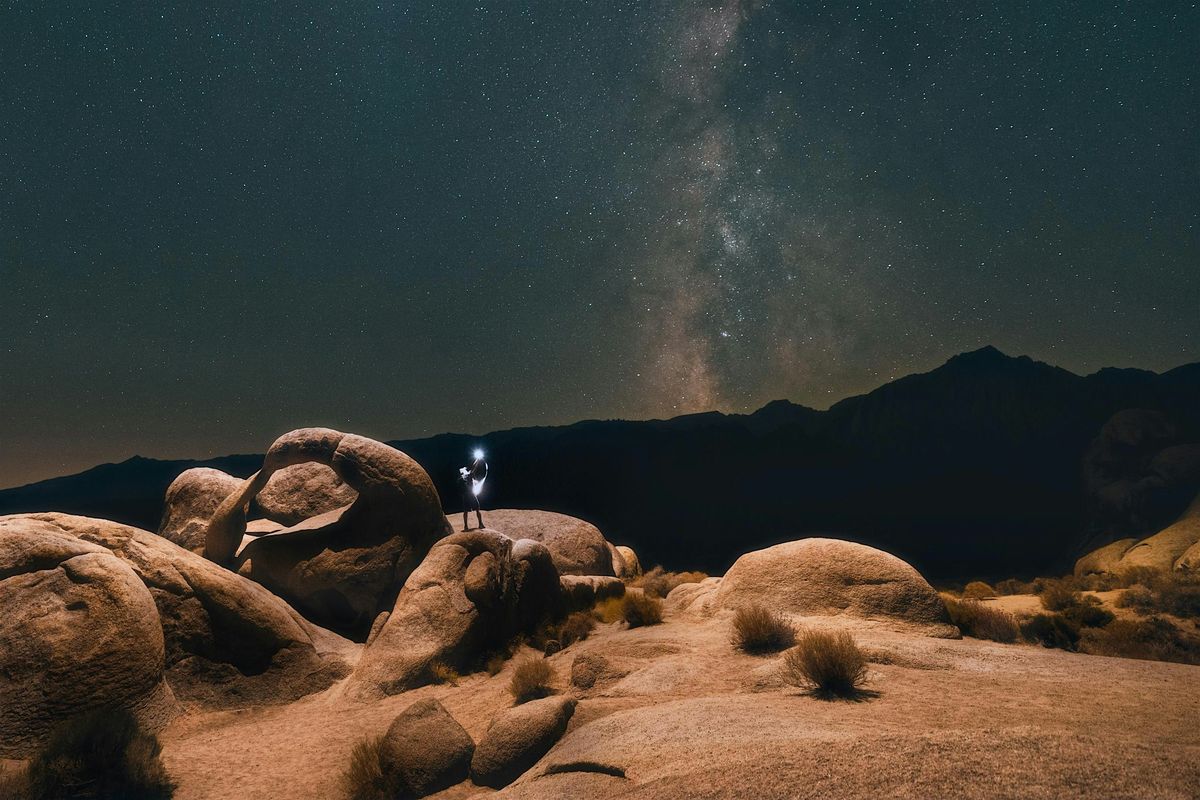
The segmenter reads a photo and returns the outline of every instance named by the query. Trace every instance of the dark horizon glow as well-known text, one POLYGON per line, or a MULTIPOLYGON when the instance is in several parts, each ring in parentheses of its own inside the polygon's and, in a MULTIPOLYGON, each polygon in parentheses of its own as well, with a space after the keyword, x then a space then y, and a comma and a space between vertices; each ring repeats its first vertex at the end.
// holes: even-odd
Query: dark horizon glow
POLYGON ((939 3, 603 2, 557 7, 513 3, 255 4, 251 7, 141 9, 117 3, 8 5, 0 13, 0 487, 21 484, 132 456, 195 457, 263 450, 281 431, 318 424, 388 440, 600 418, 650 418, 711 409, 746 413, 780 397, 817 408, 988 344, 1085 374, 1110 365, 1163 370, 1200 359, 1200 96, 1196 83, 1200 13, 1193 4, 1014 2, 989 7, 939 3))

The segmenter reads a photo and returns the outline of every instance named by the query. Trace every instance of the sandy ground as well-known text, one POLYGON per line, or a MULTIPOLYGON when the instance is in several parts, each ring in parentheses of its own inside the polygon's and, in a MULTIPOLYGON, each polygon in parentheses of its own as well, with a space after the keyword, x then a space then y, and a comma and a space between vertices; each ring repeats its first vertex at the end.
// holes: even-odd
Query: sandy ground
MULTIPOLYGON (((1200 791, 1200 667, 1079 655, 1032 646, 923 638, 841 619, 812 622, 850 628, 874 661, 867 684, 873 695, 858 702, 819 700, 779 680, 779 656, 753 657, 735 652, 728 642, 729 618, 669 615, 664 625, 632 630, 601 624, 591 637, 550 658, 565 692, 572 660, 581 652, 601 653, 629 675, 583 693, 567 734, 541 762, 498 796, 519 798, 598 797, 907 798, 1197 798, 1200 791), (595 764, 625 777, 597 773, 595 764)), ((427 687, 369 705, 343 699, 339 686, 284 707, 189 715, 176 721, 162 736, 167 770, 179 782, 178 800, 249 798, 260 800, 342 797, 338 779, 356 740, 383 732, 396 715, 419 697, 436 696, 478 741, 494 713, 507 705, 511 662, 499 676, 469 675, 456 686, 427 687)), ((495 794, 467 782, 440 794, 442 800, 495 794)))

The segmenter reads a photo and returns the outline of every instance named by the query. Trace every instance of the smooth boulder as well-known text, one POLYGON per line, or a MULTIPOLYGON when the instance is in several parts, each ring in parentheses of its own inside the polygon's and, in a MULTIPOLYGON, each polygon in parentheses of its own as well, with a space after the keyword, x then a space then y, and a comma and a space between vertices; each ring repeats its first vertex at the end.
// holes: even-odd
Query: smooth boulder
POLYGON ((286 526, 294 525, 304 520, 345 507, 353 503, 358 493, 343 481, 329 466, 314 462, 306 462, 281 469, 273 474, 254 500, 258 508, 266 518, 286 526))
POLYGON ((385 772, 399 776, 403 785, 414 797, 424 797, 467 779, 475 745, 469 734, 437 700, 431 698, 415 702, 394 719, 383 738, 381 750, 381 766, 385 772))
POLYGON ((405 583, 393 609, 367 647, 349 682, 349 692, 366 699, 398 693, 429 681, 429 670, 436 661, 464 670, 484 654, 505 644, 517 633, 530 630, 557 599, 558 579, 545 548, 532 542, 520 546, 502 533, 485 529, 453 534, 439 541, 405 583))
POLYGON ((477 745, 471 764, 471 778, 476 784, 499 789, 517 779, 547 753, 562 736, 576 707, 575 699, 559 697, 542 698, 499 712, 477 745))
POLYGON ((104 548, 63 533, 48 522, 0 517, 0 675, 0 757, 27 758, 59 722, 93 708, 116 707, 129 710, 152 730, 162 727, 178 709, 164 678, 164 639, 152 596, 130 566, 104 548))
POLYGON ((348 673, 358 647, 312 624, 262 586, 217 565, 154 534, 110 521, 57 513, 0 517, 0 522, 14 529, 30 528, 50 530, 102 548, 127 564, 152 597, 151 612, 164 643, 166 677, 177 697, 215 707, 238 707, 253 704, 286 702, 323 689, 348 673))
POLYGON ((597 527, 581 519, 549 511, 514 509, 498 509, 483 512, 486 529, 502 532, 514 540, 529 539, 541 542, 550 552, 559 575, 590 575, 615 576, 613 558, 607 541, 597 527))
POLYGON ((158 530, 159 535, 184 548, 200 554, 204 552, 207 528, 216 510, 229 495, 239 489, 242 480, 216 469, 201 467, 186 470, 176 477, 169 486, 164 496, 164 511, 158 530))
POLYGON ((1141 540, 1128 549, 1121 557, 1116 568, 1118 572, 1136 567, 1147 567, 1167 571, 1172 570, 1189 549, 1200 541, 1200 494, 1176 521, 1156 534, 1141 540))
POLYGON ((615 545, 616 558, 614 558, 614 569, 619 565, 620 570, 615 573, 620 579, 633 579, 639 577, 643 574, 643 569, 635 552, 631 547, 620 545, 615 545))
POLYGON ((409 456, 385 444, 356 435, 316 428, 296 430, 279 438, 267 452, 262 469, 246 481, 222 503, 213 516, 206 534, 206 556, 260 583, 282 597, 314 622, 362 641, 379 612, 390 609, 405 580, 435 542, 449 532, 436 488, 423 468, 409 456), (348 507, 317 515, 288 528, 246 540, 247 516, 250 505, 277 472, 307 462, 326 466, 357 495, 348 507))
POLYGON ((751 604, 761 604, 773 610, 799 616, 846 616, 884 623, 938 637, 955 638, 960 632, 950 623, 947 610, 938 594, 914 568, 902 560, 881 550, 847 541, 823 538, 806 538, 748 553, 738 558, 716 587, 714 601, 718 608, 732 609, 751 604))
POLYGON ((1124 538, 1116 541, 1099 548, 1078 559, 1075 564, 1073 572, 1078 576, 1116 572, 1121 558, 1138 540, 1134 538, 1124 538))

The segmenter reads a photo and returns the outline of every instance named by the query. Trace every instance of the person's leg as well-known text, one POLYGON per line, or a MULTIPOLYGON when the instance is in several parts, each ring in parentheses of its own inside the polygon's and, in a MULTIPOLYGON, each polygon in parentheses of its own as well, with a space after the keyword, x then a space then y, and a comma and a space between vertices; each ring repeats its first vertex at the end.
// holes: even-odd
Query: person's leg
POLYGON ((465 489, 463 493, 463 530, 464 532, 469 530, 469 513, 471 500, 474 496, 472 492, 468 489, 465 489))
POLYGON ((478 495, 472 494, 475 509, 477 516, 478 526, 481 530, 485 527, 482 518, 480 505, 478 495))

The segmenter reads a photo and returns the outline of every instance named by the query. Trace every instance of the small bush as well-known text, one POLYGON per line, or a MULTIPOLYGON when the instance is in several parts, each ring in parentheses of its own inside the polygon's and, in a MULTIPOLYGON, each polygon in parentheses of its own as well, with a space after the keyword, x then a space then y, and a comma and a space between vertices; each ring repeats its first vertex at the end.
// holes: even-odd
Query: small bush
POLYGON ((785 617, 758 604, 753 604, 737 609, 733 621, 732 641, 735 647, 748 653, 757 654, 786 650, 795 643, 795 629, 785 617))
POLYGON ((434 661, 429 666, 427 671, 431 682, 435 684, 448 684, 452 686, 457 686, 461 676, 454 668, 441 661, 434 661))
POLYGON ((1029 640, 1050 647, 1074 651, 1077 647, 1080 637, 1079 627, 1060 614, 1043 614, 1036 615, 1021 623, 1021 633, 1029 640))
POLYGON ((944 594, 943 599, 951 618, 952 623, 958 627, 964 635, 1004 643, 1012 643, 1017 641, 1020 635, 1020 629, 1014 617, 1009 613, 985 605, 975 600, 960 600, 944 594))
POLYGON ((1082 632, 1080 650, 1091 654, 1192 664, 1200 664, 1200 641, 1186 637, 1176 626, 1162 617, 1153 616, 1145 619, 1123 619, 1114 621, 1106 627, 1089 629, 1082 632))
POLYGON ((392 772, 385 772, 382 765, 383 736, 368 738, 356 744, 351 753, 350 762, 342 775, 343 789, 349 800, 391 800, 409 795, 408 787, 400 776, 392 772))
POLYGON ((1081 603, 1082 599, 1079 591, 1065 581, 1047 581, 1038 593, 1043 607, 1049 611, 1061 611, 1081 603))
POLYGON ((628 592, 621 600, 621 612, 624 620, 630 628, 652 625, 661 623, 663 618, 663 603, 659 598, 648 594, 633 592, 628 592))
POLYGON ((547 650, 548 646, 556 645, 555 652, 587 637, 595 627, 596 619, 592 613, 584 612, 575 612, 560 620, 547 623, 537 630, 534 635, 530 637, 529 644, 538 649, 547 650))
POLYGON ((29 796, 29 790, 24 769, 11 769, 0 763, 0 797, 9 800, 18 800, 29 796))
POLYGON ((484 671, 490 676, 495 676, 501 672, 510 657, 509 654, 502 652, 496 652, 487 657, 484 663, 484 671))
POLYGON ((1076 628, 1091 628, 1102 627, 1112 622, 1115 617, 1112 613, 1103 608, 1099 599, 1091 595, 1084 595, 1081 603, 1067 608, 1060 612, 1063 617, 1076 628))
POLYGON ((141 730, 133 716, 124 710, 102 709, 86 713, 65 722, 52 733, 44 749, 30 761, 25 777, 29 797, 33 800, 49 800, 53 798, 90 797, 104 798, 118 797, 130 800, 165 800, 172 797, 175 787, 166 774, 160 758, 160 747, 156 737, 141 730))
POLYGON ((509 686, 509 690, 517 704, 551 695, 553 691, 551 684, 554 678, 553 667, 543 658, 532 656, 518 663, 514 670, 509 686))
POLYGON ((631 584, 640 588, 648 595, 664 598, 677 586, 686 583, 699 583, 708 577, 704 572, 667 572, 660 566, 656 566, 631 584))
POLYGON ((998 595, 1009 595, 1032 594, 1032 584, 1015 579, 1006 579, 996 583, 995 588, 998 595))
POLYGON ((1163 571, 1154 567, 1142 566, 1134 566, 1122 570, 1117 576, 1120 587, 1128 588, 1139 584, 1153 590, 1157 588, 1164 576, 1163 571))
POLYGON ((1174 572, 1168 580, 1164 582, 1159 591, 1159 605, 1162 611, 1181 618, 1193 619, 1200 618, 1200 576, 1188 575, 1174 572))
POLYGON ((810 688, 820 694, 851 698, 858 694, 867 672, 867 659, 847 631, 830 632, 817 630, 808 630, 798 634, 796 646, 786 652, 783 659, 783 679, 793 685, 810 688))
POLYGON ((981 581, 972 581, 967 584, 962 593, 962 598, 967 599, 980 600, 990 598, 996 596, 997 592, 994 588, 985 582, 981 581))
POLYGON ((1130 608, 1143 613, 1151 611, 1154 607, 1156 602, 1156 594, 1143 584, 1136 584, 1121 592, 1116 599, 1115 603, 1118 607, 1130 608))
POLYGON ((600 621, 606 623, 610 623, 617 622, 623 619, 623 597, 618 598, 607 598, 597 603, 592 610, 593 616, 600 621))

